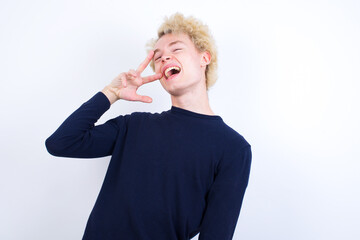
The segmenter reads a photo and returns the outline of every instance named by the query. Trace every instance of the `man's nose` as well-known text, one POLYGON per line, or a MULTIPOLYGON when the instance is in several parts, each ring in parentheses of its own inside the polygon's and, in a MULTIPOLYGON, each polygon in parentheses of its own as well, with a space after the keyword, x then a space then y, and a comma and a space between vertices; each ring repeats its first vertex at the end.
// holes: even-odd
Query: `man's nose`
POLYGON ((171 56, 169 55, 163 55, 162 58, 163 63, 164 62, 170 60, 171 58, 171 56))

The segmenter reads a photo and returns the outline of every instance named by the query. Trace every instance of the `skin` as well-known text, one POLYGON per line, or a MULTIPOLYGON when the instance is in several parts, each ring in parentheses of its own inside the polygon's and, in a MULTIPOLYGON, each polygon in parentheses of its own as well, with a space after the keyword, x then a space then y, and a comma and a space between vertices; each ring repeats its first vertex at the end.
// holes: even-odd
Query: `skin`
POLYGON ((172 105, 184 109, 198 113, 209 115, 215 115, 209 106, 209 102, 206 87, 205 69, 211 60, 211 56, 207 51, 203 52, 198 51, 188 35, 182 34, 167 34, 161 37, 154 46, 154 51, 150 51, 146 59, 140 65, 137 70, 130 70, 119 75, 107 86, 102 91, 108 98, 111 104, 120 99, 131 101, 140 101, 151 104, 152 100, 149 96, 141 96, 136 93, 137 89, 144 84, 159 80, 162 86, 171 96, 172 105), (174 78, 169 80, 165 78, 162 73, 163 67, 173 63, 181 67, 181 72, 174 78), (156 74, 146 77, 141 77, 141 74, 151 61, 154 60, 155 70, 156 74))
POLYGON ((130 101, 139 101, 147 103, 152 103, 152 98, 148 96, 143 96, 136 93, 137 89, 144 84, 152 82, 159 79, 163 75, 157 74, 145 77, 141 77, 141 74, 147 66, 151 61, 153 57, 154 52, 152 50, 148 55, 146 59, 142 62, 136 70, 131 69, 127 72, 123 72, 113 79, 114 80, 101 91, 106 95, 110 102, 111 105, 118 100, 122 99, 130 101))

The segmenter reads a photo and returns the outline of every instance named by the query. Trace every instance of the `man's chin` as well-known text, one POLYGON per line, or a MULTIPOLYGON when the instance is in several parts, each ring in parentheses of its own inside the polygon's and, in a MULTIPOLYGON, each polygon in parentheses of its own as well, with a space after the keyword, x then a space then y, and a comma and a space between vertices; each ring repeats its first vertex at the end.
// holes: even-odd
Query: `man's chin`
POLYGON ((172 88, 165 88, 166 91, 172 96, 180 96, 183 91, 179 90, 181 89, 170 87, 172 88))
POLYGON ((191 91, 191 86, 181 86, 178 84, 173 84, 170 86, 166 86, 166 88, 163 88, 172 96, 177 97, 185 94, 190 91, 191 91))
POLYGON ((166 79, 162 79, 161 82, 162 87, 171 95, 175 97, 183 95, 190 91, 193 91, 196 86, 199 83, 192 82, 194 83, 185 82, 187 81, 182 81, 182 77, 178 77, 170 80, 175 80, 170 82, 166 82, 168 81, 166 79))

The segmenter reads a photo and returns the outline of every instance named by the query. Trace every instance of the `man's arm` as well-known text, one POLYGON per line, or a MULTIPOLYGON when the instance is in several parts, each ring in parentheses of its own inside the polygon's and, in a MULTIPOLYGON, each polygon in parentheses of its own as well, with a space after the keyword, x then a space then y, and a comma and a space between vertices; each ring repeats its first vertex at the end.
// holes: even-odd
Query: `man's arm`
POLYGON ((60 126, 45 142, 48 152, 55 156, 85 158, 90 158, 101 157, 111 155, 115 142, 118 137, 118 134, 124 134, 126 127, 126 120, 128 116, 120 116, 114 119, 108 121, 104 124, 96 126, 94 125, 104 112, 109 109, 110 105, 109 101, 103 93, 99 92, 89 100, 83 104, 63 122, 60 126))
POLYGON ((61 125, 45 142, 47 150, 53 155, 57 156, 68 157, 88 158, 101 157, 111 155, 114 145, 120 134, 124 134, 126 127, 126 123, 128 115, 115 118, 108 121, 104 124, 97 126, 94 125, 100 117, 110 108, 110 105, 120 99, 131 101, 140 101, 148 103, 152 102, 151 97, 138 95, 136 92, 141 85, 154 81, 160 78, 162 74, 157 74, 142 78, 141 74, 151 60, 154 53, 151 51, 147 57, 140 65, 137 70, 131 70, 128 72, 122 73, 114 79, 111 83, 85 103, 65 120, 61 125))
POLYGON ((225 151, 223 159, 219 162, 218 170, 214 182, 211 187, 207 197, 207 205, 201 227, 200 231, 199 240, 231 240, 233 236, 239 215, 244 195, 248 182, 250 170, 252 154, 250 145, 230 151, 225 151))

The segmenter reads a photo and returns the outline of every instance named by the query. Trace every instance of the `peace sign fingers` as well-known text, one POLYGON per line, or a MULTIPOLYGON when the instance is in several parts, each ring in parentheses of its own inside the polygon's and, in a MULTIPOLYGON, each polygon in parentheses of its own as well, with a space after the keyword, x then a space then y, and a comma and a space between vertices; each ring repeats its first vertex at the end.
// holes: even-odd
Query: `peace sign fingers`
POLYGON ((154 55, 154 51, 151 50, 146 58, 139 66, 136 71, 137 73, 141 74, 151 61, 154 55))
POLYGON ((153 75, 141 78, 143 79, 143 82, 144 84, 147 83, 160 79, 162 76, 162 74, 160 73, 158 73, 153 75))

